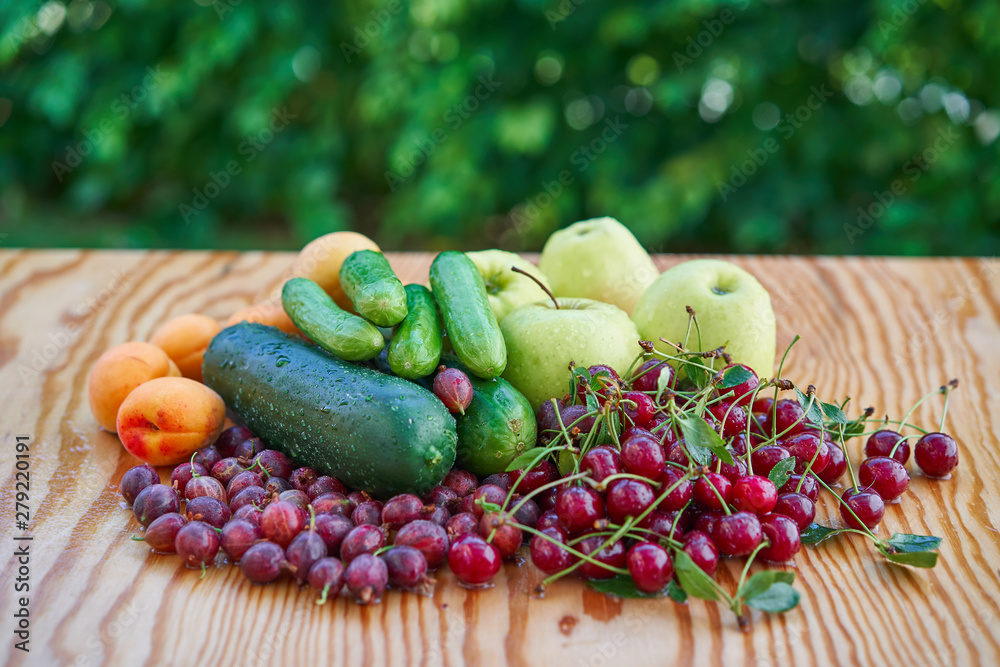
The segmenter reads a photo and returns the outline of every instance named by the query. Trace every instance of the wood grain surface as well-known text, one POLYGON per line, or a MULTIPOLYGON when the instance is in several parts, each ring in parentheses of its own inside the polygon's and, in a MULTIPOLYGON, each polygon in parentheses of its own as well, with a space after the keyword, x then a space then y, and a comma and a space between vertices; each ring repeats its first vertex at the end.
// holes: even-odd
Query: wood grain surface
MULTIPOLYGON (((532 596, 539 572, 509 563, 489 590, 462 589, 448 571, 440 572, 433 597, 391 592, 379 606, 362 607, 342 599, 317 607, 314 594, 289 583, 253 586, 234 567, 213 568, 203 579, 170 556, 153 556, 134 536, 139 528, 117 493, 120 476, 137 461, 95 423, 87 406, 86 379, 91 365, 106 348, 126 340, 145 340, 158 325, 177 313, 200 312, 222 319, 280 281, 293 256, 286 253, 49 251, 0 251, 0 407, 3 454, 0 460, 0 541, 6 554, 14 552, 14 444, 17 434, 31 437, 30 654, 13 649, 16 563, 7 560, 0 578, 0 661, 10 665, 117 665, 400 664, 714 665, 827 664, 990 665, 1000 664, 1000 467, 998 460, 1000 396, 1000 263, 985 259, 734 258, 770 289, 778 318, 780 349, 800 333, 785 375, 802 385, 813 382, 824 397, 853 396, 855 411, 868 405, 899 417, 920 395, 956 376, 962 383, 949 408, 948 427, 960 444, 961 465, 950 481, 927 480, 916 471, 901 504, 889 505, 880 535, 898 531, 943 536, 939 566, 930 572, 892 566, 875 557, 868 541, 841 538, 802 551, 796 560, 801 606, 784 616, 754 613, 752 632, 742 634, 729 610, 695 600, 683 606, 667 600, 613 600, 573 580, 551 586, 543 600, 532 596)), ((394 267, 405 280, 425 282, 430 255, 392 255, 394 267)), ((918 423, 935 424, 942 404, 932 400, 916 412, 918 423)), ((738 563, 726 563, 718 578, 732 588, 738 563)), ((661 255, 657 263, 664 269, 684 258, 661 255)), ((857 462, 862 444, 853 440, 850 451, 857 462)))

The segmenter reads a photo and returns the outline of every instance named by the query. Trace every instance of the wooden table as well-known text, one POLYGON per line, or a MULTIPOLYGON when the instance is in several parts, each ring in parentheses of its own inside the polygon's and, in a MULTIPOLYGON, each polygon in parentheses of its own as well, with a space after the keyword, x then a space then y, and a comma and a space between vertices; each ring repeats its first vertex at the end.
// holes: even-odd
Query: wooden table
MULTIPOLYGON (((560 665, 651 664, 856 664, 955 665, 1000 663, 1000 467, 997 462, 1000 400, 1000 265, 994 260, 958 259, 735 258, 771 290, 779 322, 779 349, 797 333, 804 337, 791 353, 787 375, 797 383, 814 383, 825 397, 853 396, 856 410, 869 405, 898 417, 922 394, 956 376, 963 383, 950 404, 948 428, 961 444, 961 466, 950 481, 928 480, 916 472, 901 505, 890 505, 880 534, 898 531, 942 536, 941 561, 932 572, 888 565, 861 539, 835 539, 798 555, 796 588, 803 592, 800 608, 778 617, 754 613, 752 632, 741 634, 730 611, 698 600, 682 606, 666 600, 614 600, 571 580, 552 586, 543 600, 531 596, 540 575, 532 568, 507 565, 490 590, 467 591, 445 570, 432 597, 395 593, 369 609, 341 599, 320 608, 313 593, 286 582, 264 587, 249 584, 235 567, 215 568, 202 580, 174 557, 149 555, 144 543, 131 540, 138 526, 118 495, 117 482, 135 462, 113 435, 99 431, 87 408, 86 376, 103 350, 125 340, 144 339, 169 316, 195 311, 223 318, 277 281, 292 259, 289 253, 49 251, 0 251, 0 405, 3 439, 0 541, 13 553, 14 436, 28 435, 31 443, 31 654, 12 649, 15 565, 8 562, 0 579, 0 657, 8 664, 242 664, 556 664, 560 665)), ((391 262, 405 280, 424 281, 430 255, 394 255, 391 262)), ((924 424, 937 423, 942 404, 932 399, 915 415, 924 424)), ((733 586, 735 563, 721 568, 722 585, 733 586)), ((664 269, 683 258, 661 255, 657 262, 664 269)), ((861 444, 851 442, 856 462, 861 444)))

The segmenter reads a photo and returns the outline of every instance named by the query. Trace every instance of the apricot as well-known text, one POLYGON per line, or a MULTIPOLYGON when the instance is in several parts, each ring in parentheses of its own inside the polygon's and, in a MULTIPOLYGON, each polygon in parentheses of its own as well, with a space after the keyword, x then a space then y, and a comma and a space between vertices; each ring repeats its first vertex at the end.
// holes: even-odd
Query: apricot
POLYGON ((133 390, 142 384, 151 380, 167 376, 180 376, 181 372, 176 365, 162 349, 150 343, 134 341, 118 345, 104 352, 97 360, 89 375, 88 384, 89 403, 93 415, 100 426, 111 432, 115 432, 117 414, 122 403, 133 390))
POLYGON ((210 340, 222 329, 215 319, 199 314, 186 314, 175 317, 164 324, 153 334, 150 342, 164 350, 171 359, 175 362, 183 376, 202 382, 202 359, 210 340))
POLYGON ((234 313, 225 323, 226 328, 242 321, 255 322, 275 327, 287 333, 301 335, 299 330, 292 321, 284 310, 279 299, 278 301, 268 300, 241 309, 234 313))
POLYGON ((370 238, 355 232, 344 231, 330 233, 315 239, 309 243, 301 250, 292 267, 293 276, 309 278, 321 286, 334 300, 341 307, 353 313, 353 306, 340 286, 339 273, 343 261, 355 251, 368 249, 380 252, 380 248, 370 238))
POLYGON ((173 465, 188 460, 194 451, 214 442, 222 431, 225 421, 225 405, 223 399, 212 389, 194 380, 180 377, 163 377, 144 383, 131 392, 122 404, 117 417, 117 431, 123 445, 132 454, 141 460, 152 465, 173 465))

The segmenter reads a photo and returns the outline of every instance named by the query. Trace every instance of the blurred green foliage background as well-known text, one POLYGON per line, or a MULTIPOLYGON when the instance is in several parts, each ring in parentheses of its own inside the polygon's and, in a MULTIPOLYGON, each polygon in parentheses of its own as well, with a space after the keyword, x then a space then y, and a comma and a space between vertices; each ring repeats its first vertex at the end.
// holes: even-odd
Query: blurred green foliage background
POLYGON ((599 2, 592 0, 361 0, 256 3, 242 0, 4 0, 0 7, 0 227, 3 246, 294 248, 325 232, 350 228, 369 234, 385 249, 483 248, 538 249, 553 230, 579 219, 609 214, 622 220, 651 251, 931 254, 995 254, 1000 244, 1000 89, 1000 5, 994 1, 929 0, 599 2))

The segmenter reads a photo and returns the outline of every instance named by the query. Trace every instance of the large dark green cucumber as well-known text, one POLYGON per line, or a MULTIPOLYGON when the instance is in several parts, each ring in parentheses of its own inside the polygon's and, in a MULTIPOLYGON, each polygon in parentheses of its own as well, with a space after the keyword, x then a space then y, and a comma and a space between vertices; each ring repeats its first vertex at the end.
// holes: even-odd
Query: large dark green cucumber
POLYGON ((397 325, 407 315, 407 296, 401 282, 382 253, 370 250, 360 250, 349 255, 342 264, 339 273, 340 285, 358 313, 362 317, 379 326, 386 327, 397 325))
POLYGON ((436 256, 430 269, 430 282, 433 293, 439 307, 448 337, 457 356, 475 375, 485 379, 499 377, 506 367, 507 359, 506 345, 495 316, 489 303, 483 279, 477 267, 463 252, 447 251, 436 256))
MULTIPOLYGON (((501 378, 486 380, 469 375, 473 388, 473 398, 464 415, 456 414, 458 438, 456 465, 481 476, 486 476, 505 471, 509 463, 520 454, 536 445, 537 428, 535 414, 526 398, 508 382, 501 378)), ((453 355, 445 354, 440 361, 447 366, 457 368, 468 374, 468 369, 453 355)))
POLYGON ((383 499, 406 491, 422 495, 438 484, 454 463, 457 438, 455 420, 436 396, 412 382, 342 361, 319 348, 270 327, 245 322, 223 329, 211 342, 203 358, 203 381, 222 396, 226 404, 256 435, 302 464, 337 478, 349 486, 383 499))
POLYGON ((362 318, 341 309, 317 283, 305 278, 298 277, 287 280, 282 290, 282 306, 293 322, 311 341, 340 358, 350 361, 368 360, 378 355, 384 346, 384 339, 377 327, 362 318))
POLYGON ((412 380, 430 375, 438 366, 442 350, 442 326, 433 295, 426 287, 418 284, 407 284, 405 288, 407 299, 407 315, 394 331, 388 350, 388 362, 392 370, 396 375, 412 380))

